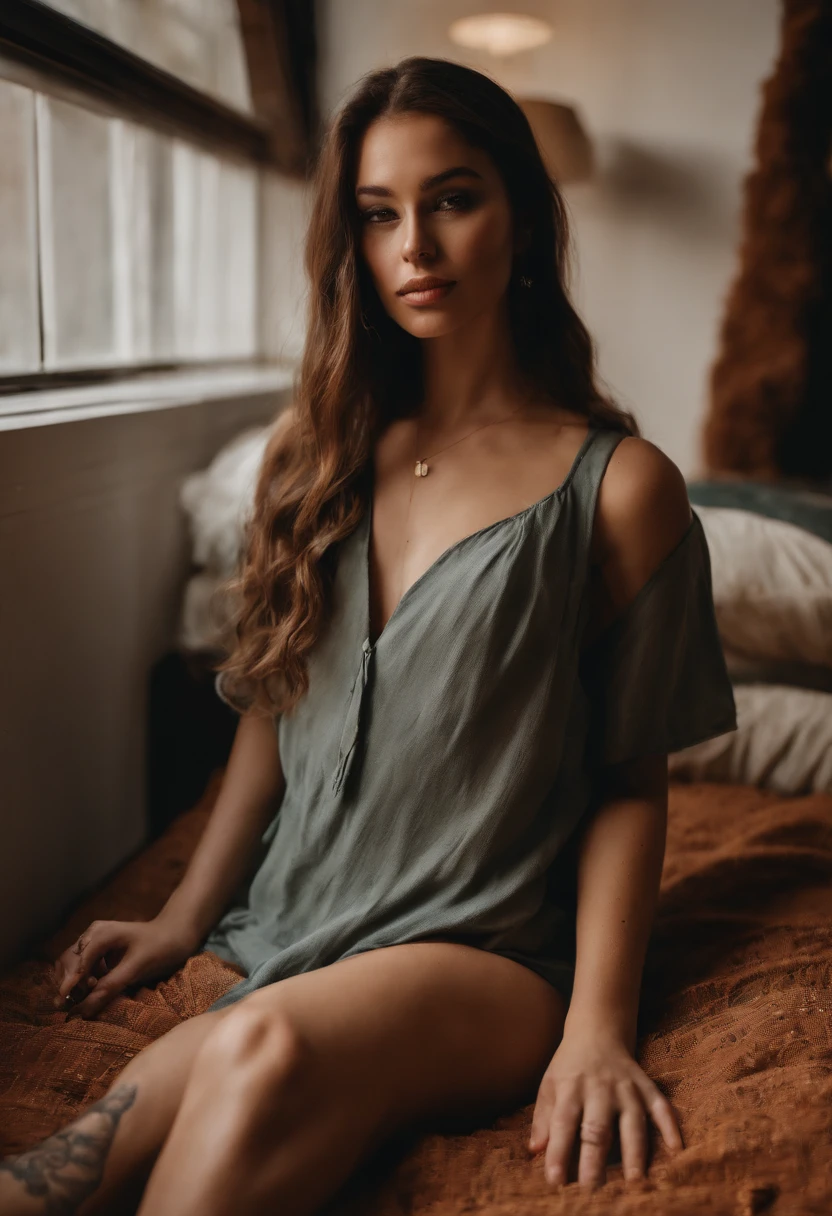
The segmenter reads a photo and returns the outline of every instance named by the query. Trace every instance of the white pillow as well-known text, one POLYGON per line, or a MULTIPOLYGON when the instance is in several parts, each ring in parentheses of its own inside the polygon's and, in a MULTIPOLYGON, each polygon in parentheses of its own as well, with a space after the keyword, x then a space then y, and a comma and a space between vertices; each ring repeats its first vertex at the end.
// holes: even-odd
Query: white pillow
POLYGON ((220 450, 208 467, 185 478, 180 488, 180 503, 189 518, 193 547, 193 563, 219 575, 232 575, 239 554, 245 519, 252 508, 256 481, 271 426, 246 429, 220 450))
POLYGON ((227 649, 231 641, 231 622, 235 612, 234 598, 226 588, 227 578, 203 571, 195 574, 188 580, 183 594, 176 640, 179 647, 188 651, 205 651, 221 653, 227 649))
POLYGON ((192 543, 192 562, 202 568, 187 581, 181 605, 177 634, 177 646, 189 651, 225 651, 234 605, 223 588, 236 567, 243 541, 245 521, 252 508, 257 477, 272 425, 263 427, 250 428, 236 436, 222 448, 208 467, 186 478, 180 488, 180 504, 188 517, 192 543))
POLYGON ((668 758, 668 775, 673 780, 751 784, 793 796, 816 792, 832 793, 832 693, 779 685, 749 684, 734 686, 738 729, 671 754, 668 758))
POLYGON ((702 522, 710 552, 714 603, 721 639, 725 647, 748 657, 832 666, 832 544, 795 525, 739 509, 700 506, 695 508, 702 522))

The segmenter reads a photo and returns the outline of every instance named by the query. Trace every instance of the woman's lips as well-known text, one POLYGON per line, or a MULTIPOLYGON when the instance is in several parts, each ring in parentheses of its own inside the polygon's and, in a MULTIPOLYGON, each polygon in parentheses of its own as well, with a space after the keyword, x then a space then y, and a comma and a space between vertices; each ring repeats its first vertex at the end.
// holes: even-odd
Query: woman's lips
POLYGON ((446 297, 456 284, 452 282, 445 285, 425 290, 412 291, 405 293, 401 298, 407 303, 416 306, 427 305, 439 302, 446 297))

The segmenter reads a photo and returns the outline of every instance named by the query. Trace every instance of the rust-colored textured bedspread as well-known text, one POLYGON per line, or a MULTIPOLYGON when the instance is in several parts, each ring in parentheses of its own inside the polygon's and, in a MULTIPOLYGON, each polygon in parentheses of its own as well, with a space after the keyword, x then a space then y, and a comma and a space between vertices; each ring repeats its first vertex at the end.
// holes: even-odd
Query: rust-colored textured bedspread
MULTIPOLYGON (((533 1106, 508 1113, 495 1123, 453 1133, 429 1132, 391 1146, 359 1173, 330 1211, 377 1216, 419 1216, 613 1213, 617 1216, 749 1216, 763 1212, 781 1216, 832 1213, 832 797, 819 795, 788 799, 749 787, 675 784, 671 786, 669 839, 660 910, 647 958, 638 1057, 678 1110, 687 1148, 673 1160, 653 1135, 654 1151, 647 1181, 624 1184, 619 1165, 609 1166, 607 1186, 591 1194, 573 1183, 555 1192, 544 1181, 542 1156, 531 1159, 524 1148, 533 1106)), ((52 1009, 51 961, 94 919, 149 919, 177 884, 209 815, 222 775, 216 772, 201 802, 73 914, 65 926, 32 957, 0 978, 0 1154, 27 1149, 102 1094, 130 1057, 184 1018, 201 1012, 238 978, 238 972, 208 952, 194 957, 170 980, 117 999, 95 1020, 70 1019, 52 1009)))

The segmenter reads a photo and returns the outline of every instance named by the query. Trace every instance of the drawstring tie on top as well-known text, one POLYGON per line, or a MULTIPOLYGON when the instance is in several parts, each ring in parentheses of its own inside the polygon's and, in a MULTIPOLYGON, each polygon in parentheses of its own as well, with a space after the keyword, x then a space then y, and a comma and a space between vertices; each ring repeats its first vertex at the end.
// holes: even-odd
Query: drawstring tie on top
POLYGON ((332 783, 332 788, 335 793, 340 791, 346 780, 353 763, 360 727, 365 691, 368 680, 370 660, 373 650, 369 637, 363 641, 361 664, 353 684, 339 747, 338 762, 332 783))

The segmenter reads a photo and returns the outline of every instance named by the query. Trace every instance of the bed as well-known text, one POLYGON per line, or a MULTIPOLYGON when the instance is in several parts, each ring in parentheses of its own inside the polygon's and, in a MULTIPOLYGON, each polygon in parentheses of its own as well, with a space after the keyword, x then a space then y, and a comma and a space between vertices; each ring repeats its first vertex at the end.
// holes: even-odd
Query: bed
MULTIPOLYGON (((625 1184, 613 1158, 605 1188, 591 1197, 575 1181, 555 1192, 544 1181, 542 1156, 531 1159, 525 1148, 534 1104, 489 1123, 423 1129, 393 1141, 358 1173, 327 1210, 334 1216, 449 1216, 465 1212, 501 1216, 519 1212, 737 1216, 766 1212, 807 1216, 832 1213, 832 576, 832 493, 725 478, 688 483, 689 496, 704 525, 711 556, 715 610, 738 705, 738 730, 669 756, 669 829, 660 903, 644 973, 637 1053, 640 1064, 675 1104, 687 1148, 672 1160, 654 1134, 647 1181, 625 1184)), ((131 1057, 182 1020, 206 1010, 241 974, 209 951, 196 955, 169 980, 119 996, 95 1021, 71 1020, 53 1008, 52 962, 95 919, 146 920, 157 914, 182 876, 222 785, 223 767, 217 766, 200 799, 73 912, 55 934, 0 979, 0 1154, 23 1151, 58 1129, 103 1093, 131 1057)), ((247 494, 267 433, 258 429, 238 437, 182 489, 194 529, 196 573, 183 600, 180 634, 184 653, 207 660, 230 620, 213 594, 235 560, 247 494)))
MULTIPOLYGON (((588 1194, 575 1181, 555 1192, 544 1182, 542 1157, 530 1158, 525 1147, 534 1105, 508 1112, 495 1122, 414 1132, 389 1144, 361 1169, 326 1209, 330 1216, 422 1216, 613 1213, 617 1216, 827 1216, 832 1210, 832 613, 832 530, 828 390, 805 322, 807 302, 831 298, 818 242, 828 215, 828 153, 802 116, 822 113, 830 79, 815 48, 828 25, 824 3, 784 3, 781 54, 763 94, 755 168, 747 179, 740 270, 727 302, 704 436, 706 462, 715 480, 689 484, 690 499, 702 517, 714 563, 715 606, 739 705, 739 731, 671 757, 668 842, 658 913, 647 956, 639 1019, 638 1060, 677 1108, 687 1147, 671 1160, 652 1129, 649 1177, 626 1185, 614 1161, 605 1188, 588 1194), (782 283, 783 249, 803 270, 782 283)), ((73 911, 58 931, 0 979, 0 1154, 29 1149, 101 1095, 130 1058, 183 1019, 202 1012, 239 978, 239 971, 207 951, 196 955, 166 981, 120 995, 92 1022, 54 1011, 51 963, 94 919, 149 919, 160 909, 183 874, 213 806, 224 774, 216 768, 200 800, 73 911)), ((185 654, 222 648, 225 618, 216 593, 236 561, 241 520, 266 433, 243 433, 205 470, 183 486, 182 505, 192 518, 196 566, 183 603, 178 643, 185 654)))
MULTIPOLYGON (((619 1163, 609 1165, 607 1185, 593 1196, 574 1182, 555 1192, 544 1181, 542 1157, 530 1158, 524 1146, 534 1105, 510 1112, 495 1122, 412 1133, 391 1143, 361 1169, 327 1210, 333 1216, 432 1216, 582 1213, 742 1216, 765 1212, 828 1216, 832 1203, 832 795, 820 792, 793 798, 748 785, 673 781, 670 790, 669 838, 660 905, 645 970, 638 1045, 638 1060, 675 1104, 687 1146, 672 1160, 655 1136, 647 1180, 624 1184, 619 1163)), ((0 1154, 22 1151, 59 1128, 103 1092, 130 1058, 184 1018, 200 1013, 240 977, 236 969, 209 952, 198 953, 167 981, 120 996, 94 1020, 70 1019, 52 1008, 51 963, 93 919, 148 919, 158 911, 182 875, 212 809, 223 775, 216 769, 201 800, 74 911, 55 935, 0 979, 0 1154)))

